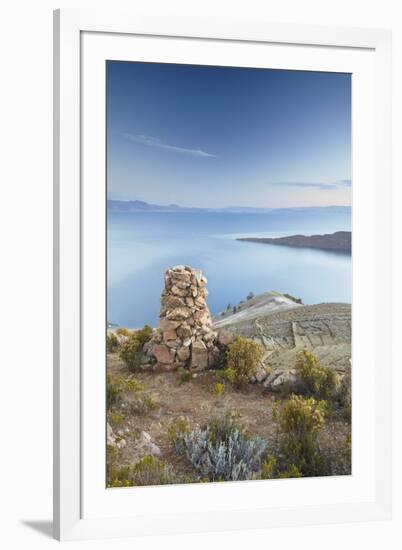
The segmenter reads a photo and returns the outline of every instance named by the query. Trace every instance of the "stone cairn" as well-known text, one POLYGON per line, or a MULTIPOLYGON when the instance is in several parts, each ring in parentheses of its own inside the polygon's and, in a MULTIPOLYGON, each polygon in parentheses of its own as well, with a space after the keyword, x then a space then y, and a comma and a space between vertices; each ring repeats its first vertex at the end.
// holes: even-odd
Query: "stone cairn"
POLYGON ((194 370, 204 370, 212 367, 219 352, 217 344, 217 333, 213 329, 211 316, 206 300, 208 293, 206 288, 207 280, 200 271, 189 266, 180 266, 166 269, 164 277, 164 289, 161 296, 161 305, 159 327, 150 341, 144 346, 143 361, 143 368, 151 368, 156 371, 173 371, 180 367, 188 368, 194 370))

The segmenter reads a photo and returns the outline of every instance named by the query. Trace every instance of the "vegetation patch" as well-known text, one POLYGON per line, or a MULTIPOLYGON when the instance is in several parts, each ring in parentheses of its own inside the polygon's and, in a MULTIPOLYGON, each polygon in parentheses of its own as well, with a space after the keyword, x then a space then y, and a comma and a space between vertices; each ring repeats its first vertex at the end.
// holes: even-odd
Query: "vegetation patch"
POLYGON ((139 370, 141 365, 141 357, 143 346, 151 339, 153 332, 152 328, 146 324, 142 329, 125 334, 126 338, 120 345, 119 356, 120 358, 125 364, 130 371, 134 372, 139 370))
POLYGON ((313 396, 318 399, 334 400, 339 388, 340 382, 339 377, 335 371, 329 368, 323 367, 313 353, 307 350, 302 350, 297 355, 295 369, 300 381, 300 393, 309 396, 313 396))
POLYGON ((238 335, 233 342, 228 346, 227 357, 227 366, 224 372, 224 377, 236 387, 240 388, 247 384, 252 376, 256 374, 258 365, 263 355, 263 349, 261 345, 255 341, 238 335))
POLYGON ((179 432, 174 439, 174 444, 177 452, 185 456, 203 478, 207 478, 211 481, 230 481, 254 479, 259 471, 262 457, 267 447, 267 442, 259 437, 249 437, 243 426, 239 424, 237 418, 231 415, 220 417, 212 418, 207 425, 189 431, 179 432))

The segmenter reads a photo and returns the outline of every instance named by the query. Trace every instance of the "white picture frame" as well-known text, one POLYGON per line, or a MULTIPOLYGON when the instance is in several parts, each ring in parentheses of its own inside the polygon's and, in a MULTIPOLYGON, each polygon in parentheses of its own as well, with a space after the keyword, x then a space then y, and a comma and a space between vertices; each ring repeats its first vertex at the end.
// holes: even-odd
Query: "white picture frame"
POLYGON ((75 10, 57 10, 54 15, 54 240, 55 244, 54 357, 54 536, 60 540, 251 528, 385 519, 391 516, 391 218, 391 116, 390 81, 391 37, 389 31, 274 24, 262 21, 246 21, 160 17, 75 10), (137 488, 107 491, 101 482, 104 465, 104 360, 104 327, 104 185, 105 132, 104 107, 104 60, 121 59, 227 64, 262 66, 350 72, 355 75, 353 90, 353 356, 354 364, 353 411, 353 472, 349 479, 309 479, 137 488))

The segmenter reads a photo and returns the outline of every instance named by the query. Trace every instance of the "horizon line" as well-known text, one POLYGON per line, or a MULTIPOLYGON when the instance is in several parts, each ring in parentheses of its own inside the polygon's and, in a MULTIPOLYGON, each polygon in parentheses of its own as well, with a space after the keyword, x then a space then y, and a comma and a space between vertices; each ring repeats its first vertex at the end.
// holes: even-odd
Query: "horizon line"
POLYGON ((139 199, 119 199, 107 198, 107 202, 136 203, 140 203, 152 206, 166 208, 189 209, 199 209, 203 210, 208 209, 220 210, 225 209, 249 209, 262 210, 269 209, 273 210, 280 209, 307 208, 351 208, 352 205, 335 204, 325 205, 316 205, 282 206, 243 206, 239 205, 219 206, 183 206, 176 203, 160 204, 153 203, 139 199))

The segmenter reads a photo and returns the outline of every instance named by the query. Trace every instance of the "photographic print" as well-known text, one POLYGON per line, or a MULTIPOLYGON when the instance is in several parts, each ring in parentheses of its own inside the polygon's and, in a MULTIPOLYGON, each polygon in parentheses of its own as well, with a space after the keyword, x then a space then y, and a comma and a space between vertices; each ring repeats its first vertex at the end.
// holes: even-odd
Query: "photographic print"
POLYGON ((106 394, 106 483, 108 488, 155 485, 351 475, 351 311, 352 289, 351 210, 351 75, 342 73, 115 61, 106 62, 107 243, 106 394))

